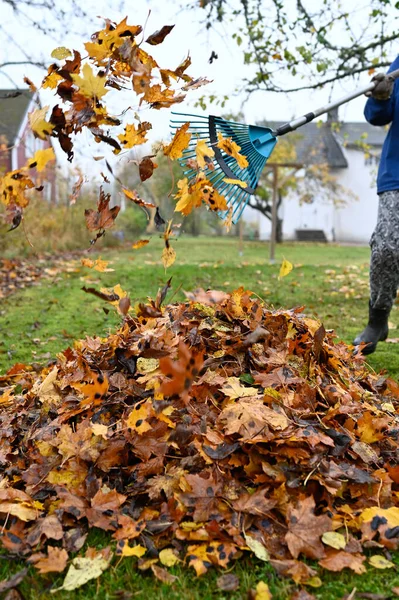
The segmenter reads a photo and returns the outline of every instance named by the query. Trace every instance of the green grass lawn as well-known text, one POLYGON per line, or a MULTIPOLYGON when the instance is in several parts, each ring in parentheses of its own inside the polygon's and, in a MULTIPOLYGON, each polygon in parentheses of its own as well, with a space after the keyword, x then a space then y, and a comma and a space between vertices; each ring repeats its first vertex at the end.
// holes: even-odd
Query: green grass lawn
MULTIPOLYGON (((55 273, 53 279, 42 280, 38 285, 16 293, 3 301, 0 310, 0 373, 16 362, 44 362, 77 338, 87 335, 105 335, 117 325, 118 319, 112 310, 107 314, 102 309, 110 306, 99 299, 82 291, 81 287, 112 287, 118 283, 129 292, 132 304, 149 296, 154 297, 158 289, 172 275, 172 301, 184 298, 183 290, 191 290, 198 287, 232 290, 242 285, 256 293, 274 307, 304 306, 304 311, 321 319, 327 329, 335 329, 338 337, 350 342, 367 321, 369 248, 313 244, 284 244, 278 247, 276 264, 270 265, 268 259, 268 244, 258 242, 245 242, 240 256, 237 240, 212 238, 180 239, 173 244, 177 252, 177 262, 165 273, 160 260, 162 240, 155 236, 148 246, 138 251, 128 249, 97 251, 89 254, 91 259, 99 256, 112 262, 113 272, 100 273, 81 266, 79 262, 67 272, 55 273), (278 281, 279 266, 284 256, 294 264, 294 270, 282 280, 278 281)), ((153 575, 136 570, 136 559, 126 558, 115 568, 116 563, 99 579, 74 592, 51 595, 49 589, 60 585, 64 577, 37 576, 32 568, 20 589, 27 598, 94 598, 105 599, 120 598, 200 599, 245 598, 249 589, 262 579, 269 584, 274 600, 288 599, 297 587, 289 580, 281 580, 268 565, 247 557, 233 568, 240 580, 240 588, 232 593, 220 592, 215 583, 221 573, 214 570, 199 580, 184 568, 174 568, 170 571, 180 579, 171 587, 156 581, 153 575)), ((366 575, 357 576, 348 571, 335 575, 320 571, 323 587, 307 590, 322 600, 339 600, 356 588, 360 592, 378 593, 391 597, 390 590, 399 584, 397 570, 379 571, 370 567, 366 575)), ((396 379, 399 374, 399 346, 394 343, 380 343, 376 353, 369 358, 370 367, 379 371, 383 369, 396 379)), ((7 578, 21 566, 14 561, 0 560, 0 578, 7 578)), ((399 337, 399 310, 394 306, 391 317, 391 338, 399 337)), ((90 543, 98 547, 108 545, 109 538, 101 532, 91 532, 90 543)), ((399 567, 399 553, 393 559, 399 567)))
MULTIPOLYGON (((43 362, 77 338, 87 335, 104 335, 117 324, 118 320, 112 310, 106 315, 103 308, 107 305, 97 298, 82 291, 81 287, 112 287, 118 283, 129 292, 132 303, 154 295, 171 275, 173 300, 182 300, 184 291, 199 287, 232 290, 241 285, 253 291, 274 307, 304 306, 306 313, 319 317, 327 328, 335 329, 338 337, 349 342, 364 325, 367 317, 369 249, 365 247, 346 247, 318 244, 284 244, 277 247, 277 264, 270 265, 268 259, 268 244, 259 242, 245 242, 240 256, 236 239, 204 238, 181 238, 174 243, 177 253, 176 263, 165 272, 160 260, 162 241, 156 236, 148 246, 138 251, 127 249, 98 251, 88 254, 92 259, 101 254, 102 258, 112 262, 113 272, 101 273, 81 266, 78 260, 75 269, 42 281, 39 285, 14 294, 2 302, 0 313, 0 371, 4 371, 15 362, 43 362), (284 256, 294 264, 294 269, 284 280, 278 281, 279 266, 284 256)), ((368 360, 375 370, 385 369, 393 376, 399 376, 399 354, 395 343, 380 343, 377 352, 368 360)), ((399 311, 395 306, 390 317, 391 325, 399 327, 399 311)), ((392 328, 390 338, 399 338, 399 329, 392 328)))

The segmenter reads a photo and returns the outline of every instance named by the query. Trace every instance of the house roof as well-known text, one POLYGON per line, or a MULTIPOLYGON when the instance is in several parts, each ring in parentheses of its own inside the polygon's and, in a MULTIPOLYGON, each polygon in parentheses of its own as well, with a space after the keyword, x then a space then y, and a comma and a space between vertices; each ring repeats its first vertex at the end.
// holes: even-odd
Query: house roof
MULTIPOLYGON (((305 164, 314 164, 327 163, 330 168, 345 168, 349 166, 341 144, 343 143, 350 147, 356 147, 356 141, 363 141, 377 148, 382 146, 386 133, 385 127, 375 127, 368 124, 359 122, 341 123, 339 129, 336 133, 331 130, 330 124, 324 122, 321 127, 318 123, 311 122, 303 126, 295 132, 287 134, 292 137, 296 148, 297 158, 297 162, 305 164), (365 134, 367 134, 367 138, 362 138, 365 134)), ((258 124, 267 126, 274 130, 285 123, 282 121, 266 121, 258 124)))
POLYGON ((384 141, 387 133, 386 127, 374 126, 366 122, 342 122, 340 126, 338 134, 348 145, 353 146, 365 136, 363 141, 372 146, 378 147, 382 147, 384 141))
POLYGON ((22 122, 34 95, 29 89, 0 89, 0 135, 5 137, 9 146, 13 145, 17 136, 22 122))

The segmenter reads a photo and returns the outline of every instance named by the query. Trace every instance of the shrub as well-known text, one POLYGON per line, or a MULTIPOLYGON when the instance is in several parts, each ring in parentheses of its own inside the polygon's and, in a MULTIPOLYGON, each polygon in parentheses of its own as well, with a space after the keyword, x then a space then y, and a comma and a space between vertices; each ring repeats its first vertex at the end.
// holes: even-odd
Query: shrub
MULTIPOLYGON (((83 250, 89 247, 90 241, 95 234, 87 230, 84 215, 84 209, 97 206, 95 201, 79 198, 77 205, 50 205, 41 199, 32 199, 29 205, 25 210, 23 223, 16 230, 8 232, 10 226, 0 219, 0 255, 4 257, 27 256, 47 252, 54 253, 75 250, 83 250)), ((129 206, 125 212, 119 214, 112 229, 108 230, 103 238, 97 242, 99 248, 106 246, 117 246, 122 240, 133 241, 144 231, 147 223, 144 212, 137 207, 129 206)))

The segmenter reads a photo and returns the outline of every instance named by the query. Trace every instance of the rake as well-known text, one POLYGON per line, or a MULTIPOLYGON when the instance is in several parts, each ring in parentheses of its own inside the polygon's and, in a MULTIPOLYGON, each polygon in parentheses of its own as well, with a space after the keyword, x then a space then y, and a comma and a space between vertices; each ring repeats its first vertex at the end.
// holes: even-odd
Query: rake
MULTIPOLYGON (((223 219, 232 213, 232 222, 237 224, 251 196, 255 194, 262 171, 277 142, 277 138, 295 130, 322 115, 374 89, 376 83, 371 83, 329 104, 286 123, 274 130, 267 127, 255 125, 248 125, 226 120, 221 117, 212 115, 206 116, 194 114, 172 112, 171 128, 175 130, 187 122, 191 122, 188 132, 192 133, 190 143, 179 162, 185 170, 184 174, 189 180, 195 178, 197 174, 196 168, 187 168, 187 160, 196 157, 196 146, 198 140, 204 140, 211 146, 215 153, 213 161, 214 167, 207 178, 218 192, 225 197, 229 210, 218 212, 219 216, 223 219), (247 159, 249 165, 245 168, 240 168, 235 158, 217 147, 219 133, 225 138, 231 138, 240 148, 239 152, 247 159), (237 180, 247 185, 245 186, 224 182, 225 178, 237 180)), ((399 69, 388 74, 395 79, 399 76, 399 69)))

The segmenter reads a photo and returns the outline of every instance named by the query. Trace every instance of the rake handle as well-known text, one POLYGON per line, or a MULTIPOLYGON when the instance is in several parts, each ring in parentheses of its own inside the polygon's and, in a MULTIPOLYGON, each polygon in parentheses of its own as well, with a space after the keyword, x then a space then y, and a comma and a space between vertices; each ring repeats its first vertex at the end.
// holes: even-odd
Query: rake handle
MULTIPOLYGON (((356 90, 337 100, 314 111, 297 118, 279 127, 273 134, 277 136, 280 136, 293 131, 311 121, 317 117, 328 112, 333 109, 338 107, 348 102, 373 90, 377 84, 377 83, 370 82, 370 83, 356 90)), ((399 78, 399 69, 387 74, 394 79, 399 78)))

